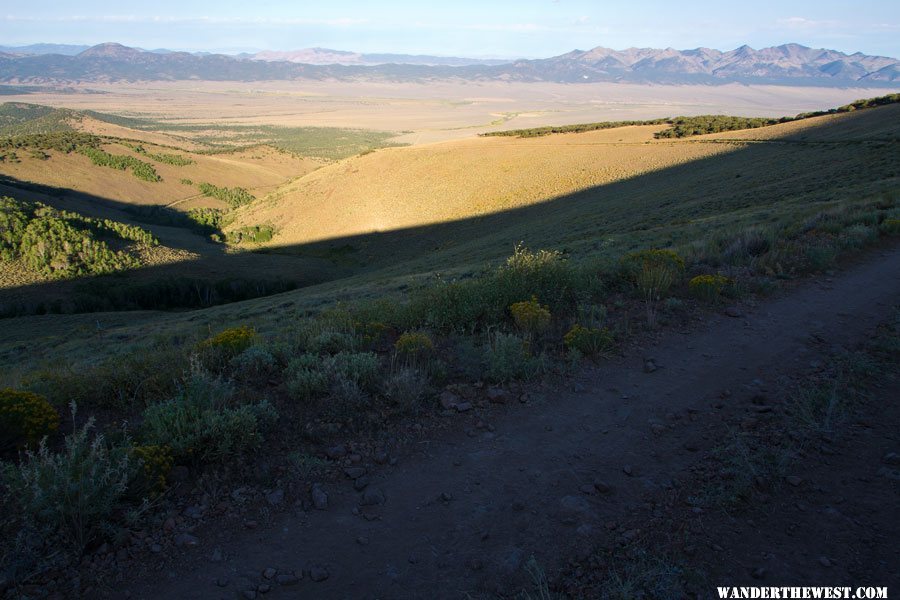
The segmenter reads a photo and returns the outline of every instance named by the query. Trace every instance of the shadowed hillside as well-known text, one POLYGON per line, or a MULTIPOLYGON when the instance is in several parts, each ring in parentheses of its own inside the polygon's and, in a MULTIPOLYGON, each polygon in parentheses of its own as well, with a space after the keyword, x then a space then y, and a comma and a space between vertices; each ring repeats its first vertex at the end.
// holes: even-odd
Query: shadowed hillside
MULTIPOLYGON (((328 240, 289 243, 276 239, 266 253, 199 253, 196 258, 178 265, 177 271, 199 274, 213 272, 219 277, 293 271, 299 284, 321 282, 287 294, 205 310, 189 319, 227 323, 241 315, 280 315, 284 310, 301 311, 331 305, 337 300, 399 296, 434 281, 435 271, 443 278, 471 277, 508 254, 521 240, 532 247, 557 248, 576 258, 614 257, 633 249, 673 246, 701 251, 711 234, 725 238, 751 228, 767 228, 802 223, 830 210, 841 210, 898 193, 897 106, 892 106, 748 131, 721 133, 737 140, 724 142, 713 137, 674 141, 640 141, 652 134, 652 128, 601 132, 596 136, 620 136, 581 145, 582 135, 563 136, 567 145, 548 144, 549 137, 532 140, 481 139, 470 142, 381 151, 330 166, 313 174, 331 177, 334 197, 324 205, 340 217, 316 222, 302 208, 285 209, 283 215, 297 221, 343 226, 343 215, 359 216, 358 224, 367 218, 389 216, 391 205, 340 196, 337 174, 344 176, 349 189, 380 172, 386 185, 422 186, 419 196, 408 196, 405 204, 422 209, 426 222, 405 227, 386 223, 382 232, 374 233, 366 226, 357 234, 332 235, 328 240), (546 198, 536 194, 526 203, 465 218, 447 218, 452 202, 441 203, 440 189, 429 186, 427 179, 404 178, 380 165, 400 154, 408 154, 409 164, 461 160, 465 168, 457 170, 456 184, 472 193, 479 185, 477 166, 484 164, 485 173, 499 165, 486 160, 491 152, 482 152, 476 161, 467 157, 464 148, 476 152, 485 149, 512 151, 523 164, 513 172, 541 184, 548 165, 562 157, 579 166, 577 160, 597 160, 593 168, 599 170, 606 149, 635 149, 638 153, 630 171, 603 183, 546 198), (677 157, 682 150, 695 158, 652 168, 654 157, 677 157)), ((275 195, 250 206, 249 213, 292 205, 301 196, 275 195)), ((59 284, 27 286, 4 292, 5 298, 39 298, 59 284)), ((17 339, 39 321, 24 318, 7 321, 7 342, 17 339)), ((182 229, 148 226, 163 242, 178 247, 182 229)), ((179 329, 186 316, 156 316, 157 327, 179 329)), ((153 281, 166 276, 165 266, 139 270, 141 281, 153 281)), ((86 208, 99 200, 83 196, 78 201, 86 208)), ((588 178, 597 174, 579 165, 588 178)), ((290 232, 290 220, 280 225, 290 232)))
MULTIPOLYGON (((896 143, 900 136, 900 105, 827 116, 757 129, 674 140, 654 140, 652 134, 665 126, 643 126, 533 139, 484 138, 419 147, 384 150, 324 168, 281 188, 278 193, 242 212, 237 222, 272 222, 279 232, 271 243, 274 251, 283 252, 298 244, 334 239, 334 248, 345 244, 347 235, 392 238, 392 230, 432 225, 427 244, 429 248, 486 246, 508 223, 512 240, 517 235, 535 245, 550 244, 583 248, 601 243, 601 231, 618 240, 637 227, 648 231, 667 223, 691 223, 702 213, 703 204, 723 211, 796 201, 817 188, 821 199, 836 198, 853 188, 861 193, 876 191, 897 175, 896 143), (489 223, 484 237, 474 235, 481 222, 489 223), (535 231, 545 232, 534 243, 535 231), (510 215, 497 221, 491 215, 510 215), (816 165, 830 165, 824 173, 816 165), (478 220, 460 221, 475 214, 478 220)), ((395 260, 400 249, 381 254, 376 243, 358 255, 395 260)), ((482 253, 461 251, 453 254, 461 263, 482 253)), ((408 252, 415 258, 426 244, 408 252)), ((511 242, 507 239, 501 246, 505 251, 511 242)))

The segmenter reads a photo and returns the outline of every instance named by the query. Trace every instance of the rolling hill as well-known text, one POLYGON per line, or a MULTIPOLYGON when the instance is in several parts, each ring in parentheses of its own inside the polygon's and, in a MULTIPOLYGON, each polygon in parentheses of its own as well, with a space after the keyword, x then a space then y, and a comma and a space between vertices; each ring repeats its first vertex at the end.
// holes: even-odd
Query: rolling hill
MULTIPOLYGON (((16 159, 0 163, 0 193, 43 202, 59 208, 145 227, 167 248, 182 254, 168 265, 154 264, 134 272, 140 280, 150 282, 178 274, 213 281, 229 277, 285 278, 305 287, 295 302, 312 306, 342 298, 378 295, 428 279, 435 270, 450 276, 470 274, 507 255, 517 243, 562 249, 577 256, 612 256, 640 247, 690 244, 709 232, 775 225, 858 199, 896 193, 900 105, 894 104, 751 129, 682 138, 654 138, 667 124, 635 126, 530 138, 486 137, 411 147, 387 148, 326 164, 306 161, 263 147, 228 153, 200 154, 134 138, 161 134, 114 126, 131 139, 99 138, 92 142, 104 153, 152 165, 161 181, 143 181, 128 168, 121 170, 96 165, 85 153, 47 150, 40 156, 17 150, 16 159), (230 241, 254 239, 257 244, 225 246, 209 243, 206 226, 164 219, 143 211, 167 205, 184 215, 197 210, 221 209, 216 225, 230 241), (175 155, 188 160, 186 164, 169 164, 161 159, 175 155), (255 199, 232 195, 244 185, 255 199)), ((44 287, 37 281, 22 287, 13 276, 4 295, 19 299, 66 292, 63 284, 44 287)), ((75 126, 100 126, 87 117, 75 126)))
POLYGON ((653 133, 665 129, 665 125, 638 126, 535 138, 483 138, 408 148, 385 149, 320 169, 281 188, 278 193, 241 211, 236 223, 271 222, 279 232, 270 245, 290 249, 300 245, 327 241, 339 247, 350 237, 390 239, 407 230, 406 241, 380 257, 395 261, 397 252, 412 257, 425 246, 463 248, 471 244, 480 248, 470 256, 479 256, 490 240, 504 241, 493 246, 499 255, 520 239, 529 240, 530 226, 545 232, 539 244, 591 246, 608 235, 613 239, 627 238, 625 231, 652 231, 667 218, 678 220, 685 203, 700 202, 708 195, 736 208, 771 202, 815 188, 815 180, 835 181, 835 187, 823 186, 822 198, 837 196, 845 186, 873 192, 896 176, 896 148, 900 137, 900 104, 839 115, 824 116, 756 129, 680 139, 654 139, 653 133), (817 160, 832 166, 824 173, 814 166, 817 160), (778 181, 784 192, 776 192, 769 181, 778 181), (634 215, 626 209, 630 202, 636 203, 634 215), (755 199, 764 190, 769 200, 755 199), (501 226, 481 238, 492 225, 501 226))
MULTIPOLYGON (((654 126, 533 138, 483 138, 418 147, 386 149, 326 166, 237 211, 235 226, 269 218, 280 230, 265 252, 198 253, 177 265, 177 272, 222 278, 244 272, 267 276, 294 271, 303 287, 292 292, 184 313, 126 313, 102 317, 111 327, 93 340, 67 340, 66 331, 95 321, 91 315, 65 317, 58 329, 43 317, 6 319, 2 344, 13 344, 42 323, 41 351, 51 355, 89 346, 91 355, 106 355, 109 336, 140 337, 145 330, 175 333, 184 329, 252 320, 262 331, 281 328, 286 314, 305 314, 333 306, 338 301, 389 298, 400 303, 437 281, 467 280, 507 257, 516 244, 557 249, 578 261, 614 258, 634 249, 672 246, 689 257, 727 251, 730 239, 754 232, 776 231, 809 240, 811 254, 835 234, 827 220, 868 210, 895 216, 899 185, 900 104, 753 129, 671 140, 653 140, 654 126), (447 183, 437 183, 438 171, 447 183)), ((148 225, 163 246, 184 247, 185 229, 148 225)), ((39 284, 17 289, 17 293, 61 294, 54 285, 39 284)), ((69 207, 89 209, 96 198, 71 195, 69 207)), ((151 268, 135 272, 146 282, 165 275, 165 269, 151 268)), ((23 193, 21 188, 3 186, 0 194, 23 193)), ((791 270, 791 263, 772 263, 773 268, 791 270)))

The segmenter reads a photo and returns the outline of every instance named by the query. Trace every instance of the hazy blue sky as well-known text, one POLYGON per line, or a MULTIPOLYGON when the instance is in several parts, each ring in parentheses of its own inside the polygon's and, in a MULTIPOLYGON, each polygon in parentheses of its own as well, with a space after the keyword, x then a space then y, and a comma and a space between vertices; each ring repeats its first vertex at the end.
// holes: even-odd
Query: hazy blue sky
POLYGON ((366 2, 334 0, 330 2, 198 0, 154 0, 149 2, 67 1, 30 0, 26 2, 5 2, 0 11, 0 44, 11 45, 45 42, 92 44, 108 40, 148 48, 231 51, 249 49, 294 49, 315 46, 373 52, 392 52, 479 56, 545 56, 602 45, 619 49, 631 46, 690 48, 704 46, 728 50, 746 43, 756 48, 788 42, 898 57, 900 48, 900 0, 840 1, 785 0, 778 2, 706 0, 695 2, 653 1, 544 0, 456 1, 433 3, 426 0, 366 2))

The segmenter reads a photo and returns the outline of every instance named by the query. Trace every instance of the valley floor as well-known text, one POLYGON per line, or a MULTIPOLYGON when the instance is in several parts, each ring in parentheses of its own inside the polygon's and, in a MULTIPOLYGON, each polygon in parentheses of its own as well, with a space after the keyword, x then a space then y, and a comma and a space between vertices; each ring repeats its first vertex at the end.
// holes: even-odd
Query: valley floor
POLYGON ((327 509, 313 509, 308 490, 284 490, 273 504, 292 508, 260 515, 260 528, 224 527, 214 521, 191 528, 186 546, 170 555, 158 554, 106 591, 110 598, 253 598, 264 591, 266 598, 484 598, 513 595, 531 587, 525 569, 531 555, 568 594, 596 597, 595 579, 613 570, 617 554, 675 558, 681 574, 700 574, 688 593, 713 598, 716 585, 879 585, 895 591, 900 583, 898 473, 889 453, 899 453, 896 370, 877 375, 875 399, 863 403, 842 432, 802 448, 764 494, 754 494, 751 506, 733 512, 697 501, 705 485, 703 474, 733 434, 769 427, 790 413, 788 398, 791 388, 827 368, 839 354, 871 339, 874 328, 890 319, 900 301, 900 246, 872 253, 854 267, 831 278, 810 281, 774 300, 706 317, 699 329, 667 332, 620 357, 585 370, 564 388, 534 388, 505 406, 485 405, 446 419, 461 421, 397 457, 395 465, 353 463, 352 457, 334 458, 350 467, 346 483, 326 485, 327 509))

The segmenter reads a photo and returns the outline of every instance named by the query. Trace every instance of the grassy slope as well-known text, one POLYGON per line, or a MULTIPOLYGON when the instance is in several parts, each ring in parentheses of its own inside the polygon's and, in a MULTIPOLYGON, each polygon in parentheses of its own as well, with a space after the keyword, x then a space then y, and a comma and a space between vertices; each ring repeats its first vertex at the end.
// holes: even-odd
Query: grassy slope
MULTIPOLYGON (((177 141, 159 135, 119 127, 116 131, 97 130, 92 119, 85 117, 66 121, 75 129, 140 141, 148 154, 178 154, 192 160, 192 164, 181 166, 165 164, 112 139, 106 139, 102 149, 113 154, 131 156, 153 165, 162 178, 159 183, 139 180, 131 172, 96 166, 83 154, 48 151, 49 158, 42 160, 27 150, 17 152, 19 162, 0 162, 0 175, 8 180, 0 182, 0 194, 41 201, 56 207, 95 217, 142 225, 159 237, 162 245, 143 257, 143 263, 148 266, 178 263, 178 274, 205 277, 242 277, 289 278, 299 281, 319 281, 333 275, 334 270, 320 259, 290 260, 245 254, 235 257, 194 231, 145 223, 121 209, 134 205, 162 205, 185 211, 199 207, 225 208, 224 202, 201 195, 195 184, 206 181, 225 187, 244 187, 260 198, 293 178, 322 167, 321 161, 291 155, 263 146, 225 154, 207 155, 169 146, 166 142, 177 141), (57 188, 48 195, 29 188, 30 184, 57 188), (185 179, 194 182, 191 186, 181 182, 185 179)), ((32 298, 48 299, 66 294, 69 286, 63 281, 42 288, 26 287, 41 283, 45 278, 25 271, 16 264, 5 263, 0 268, 0 286, 5 301, 27 301, 32 298)), ((6 103, 3 113, 18 120, 7 133, 14 134, 33 130, 36 122, 61 115, 71 115, 72 111, 58 110, 46 111, 34 104, 21 108, 6 103)), ((160 276, 158 269, 135 273, 135 277, 148 279, 160 276)))
MULTIPOLYGON (((577 256, 616 255, 629 249, 671 245, 687 246, 713 233, 733 231, 751 226, 803 220, 828 208, 856 203, 880 194, 900 192, 897 141, 900 137, 900 107, 894 106, 776 126, 743 134, 729 131, 729 137, 746 139, 738 144, 696 140, 630 145, 577 146, 584 157, 610 157, 621 149, 638 148, 643 161, 632 177, 620 176, 616 181, 528 208, 402 232, 338 240, 336 244, 354 246, 350 258, 384 268, 359 270, 354 276, 271 297, 184 314, 135 314, 135 324, 125 314, 19 318, 5 321, 0 343, 5 358, 21 367, 29 360, 14 348, 29 339, 29 356, 44 352, 98 356, 144 340, 147 333, 159 334, 214 329, 226 323, 253 321, 264 331, 283 327, 283 319, 301 311, 349 299, 397 293, 430 278, 433 271, 456 273, 477 271, 480 266, 509 254, 514 243, 522 239, 532 247, 568 248, 577 256), (661 157, 678 157, 681 151, 695 160, 667 169, 661 157), (650 172, 645 165, 656 156, 659 170, 650 172), (745 143, 750 140, 771 140, 778 143, 745 143), (859 142, 867 139, 895 141, 859 142)), ((473 160, 463 149, 494 145, 496 139, 384 151, 331 166, 300 181, 305 183, 321 173, 349 185, 363 166, 371 165, 368 182, 380 171, 389 181, 398 176, 375 169, 386 156, 407 155, 407 165, 426 161, 431 154, 441 157, 434 164, 457 159, 467 164, 446 187, 479 187, 482 179, 467 170, 485 161, 488 174, 513 152, 517 160, 533 160, 516 166, 516 172, 528 174, 536 186, 545 179, 548 166, 560 170, 560 147, 540 139, 520 141, 473 160)), ((408 200, 397 191, 391 202, 441 207, 440 191, 433 188, 408 200)), ((290 248, 295 253, 327 252, 314 246, 290 248)), ((336 212, 343 207, 333 195, 328 205, 336 212)), ((356 198, 357 212, 372 204, 360 206, 356 198)))
POLYGON ((321 163, 308 159, 299 159, 265 148, 232 154, 211 156, 200 155, 145 143, 144 148, 151 153, 180 154, 193 160, 193 165, 175 166, 157 162, 118 143, 104 143, 103 149, 113 154, 131 156, 152 164, 162 178, 162 182, 148 182, 137 179, 130 172, 95 167, 87 157, 76 153, 66 154, 51 151, 49 160, 34 159, 26 152, 19 152, 21 163, 0 163, 0 173, 20 180, 69 189, 129 204, 185 204, 184 208, 210 205, 210 202, 198 202, 199 193, 195 185, 183 185, 181 179, 189 179, 195 182, 209 182, 222 186, 242 186, 261 197, 292 177, 307 173, 319 167, 321 163))
POLYGON ((731 132, 682 140, 652 140, 653 126, 527 139, 484 138, 419 147, 384 150, 324 168, 296 181, 242 214, 248 222, 273 222, 281 232, 272 243, 289 252, 312 241, 444 223, 431 229, 427 240, 413 235, 406 248, 369 242, 338 239, 335 244, 358 244, 357 258, 380 264, 420 255, 423 249, 457 247, 452 259, 476 262, 507 251, 518 238, 533 246, 564 245, 574 249, 603 244, 618 246, 634 235, 665 244, 669 225, 682 224, 674 230, 681 241, 695 234, 684 222, 699 218, 726 221, 749 217, 785 202, 808 201, 812 189, 819 189, 818 200, 838 197, 850 189, 862 194, 878 191, 896 166, 896 146, 862 145, 843 141, 898 139, 900 109, 897 105, 855 113, 823 117, 743 132, 731 132), (754 140, 801 141, 805 138, 838 141, 835 145, 759 144, 754 140), (459 220, 477 214, 486 218, 454 225, 459 220), (729 213, 734 209, 750 210, 743 217, 729 213), (489 217, 506 210, 509 218, 489 217), (550 200, 565 195, 566 201, 550 200), (819 165, 830 165, 823 173, 819 165))

